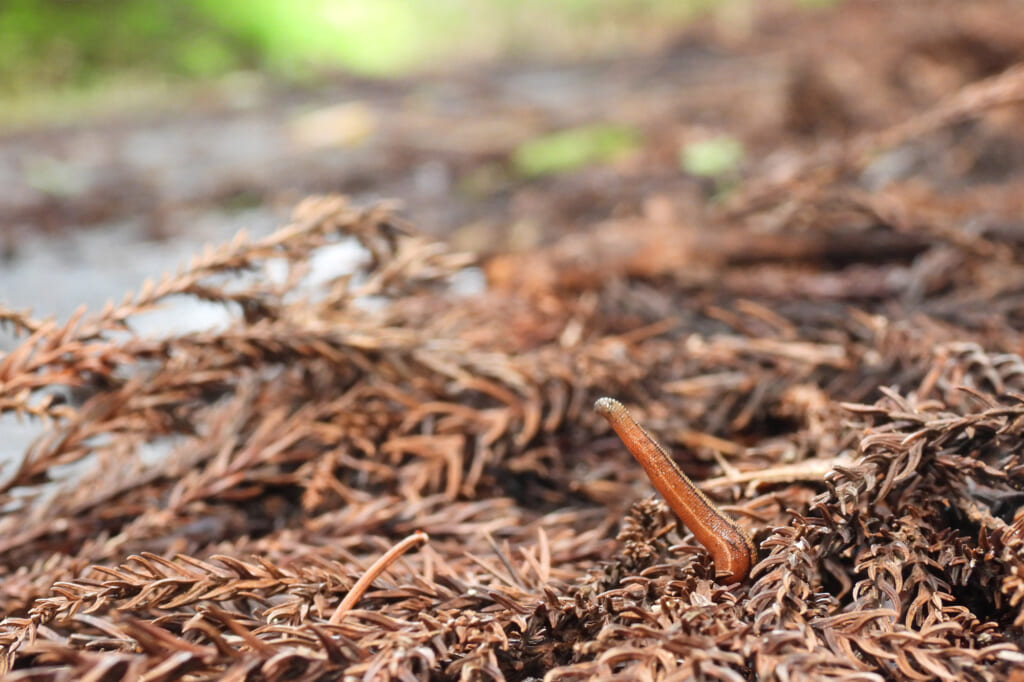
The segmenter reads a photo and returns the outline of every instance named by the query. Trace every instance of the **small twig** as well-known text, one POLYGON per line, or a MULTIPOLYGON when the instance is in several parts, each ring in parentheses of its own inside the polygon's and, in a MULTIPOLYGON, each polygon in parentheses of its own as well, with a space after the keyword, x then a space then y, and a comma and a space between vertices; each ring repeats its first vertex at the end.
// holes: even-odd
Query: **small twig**
POLYGON ((335 626, 342 621, 345 615, 360 599, 376 578, 407 551, 428 541, 430 536, 421 531, 416 531, 399 542, 373 563, 363 576, 356 582, 331 616, 329 623, 335 626))
POLYGON ((790 465, 784 465, 743 472, 735 470, 726 475, 705 479, 697 483, 702 490, 711 490, 723 486, 742 484, 772 484, 791 483, 811 481, 820 481, 837 465, 849 465, 853 462, 852 458, 844 456, 825 459, 810 459, 790 465))

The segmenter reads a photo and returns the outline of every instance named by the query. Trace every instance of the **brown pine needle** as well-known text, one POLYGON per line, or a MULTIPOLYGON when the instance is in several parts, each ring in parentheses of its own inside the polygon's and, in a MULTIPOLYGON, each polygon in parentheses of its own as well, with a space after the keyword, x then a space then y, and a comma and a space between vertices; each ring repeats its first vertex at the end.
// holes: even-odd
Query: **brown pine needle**
POLYGON ((421 531, 416 531, 403 539, 379 558, 353 586, 332 615, 329 622, 334 625, 339 624, 343 619, 346 613, 353 608, 376 578, 407 551, 428 541, 430 536, 421 531))

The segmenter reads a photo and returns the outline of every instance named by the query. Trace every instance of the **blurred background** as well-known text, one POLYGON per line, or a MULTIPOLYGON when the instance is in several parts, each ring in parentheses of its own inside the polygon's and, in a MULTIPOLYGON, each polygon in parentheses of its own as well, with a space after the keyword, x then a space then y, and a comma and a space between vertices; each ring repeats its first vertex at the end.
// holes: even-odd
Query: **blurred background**
MULTIPOLYGON (((205 243, 225 241, 242 228, 257 236, 285 223, 293 204, 309 193, 340 191, 363 203, 389 197, 401 200, 415 226, 487 255, 523 251, 610 218, 653 216, 668 221, 721 205, 752 177, 777 177, 824 143, 883 128, 938 102, 966 84, 1000 72, 1021 59, 1023 39, 1012 2, 904 3, 723 0, 363 0, 183 0, 169 4, 139 0, 4 0, 0 5, 0 303, 64 319, 82 303, 94 308, 182 264, 205 243)), ((1008 119, 951 165, 930 163, 929 150, 948 150, 947 141, 880 156, 857 181, 874 190, 926 170, 945 188, 1007 172, 1022 148, 1008 119)), ((221 320, 222 310, 171 315, 203 327, 221 320)), ((140 331, 163 331, 166 321, 140 322, 140 331)))
MULTIPOLYGON (((64 92, 87 85, 124 85, 151 91, 176 81, 217 78, 238 71, 258 72, 267 77, 310 84, 327 73, 343 71, 368 76, 393 77, 458 63, 474 63, 511 58, 575 59, 655 48, 658 42, 672 35, 675 27, 702 12, 719 10, 729 3, 711 0, 605 0, 599 3, 576 0, 444 0, 427 4, 410 0, 308 0, 299 4, 282 0, 186 0, 168 5, 135 0, 75 0, 6 0, 0 11, 0 76, 6 93, 32 93, 44 88, 64 92)), ((4 112, 8 124, 25 113, 16 108, 4 112)))
MULTIPOLYGON (((178 266, 203 243, 227 239, 241 227, 258 236, 283 223, 293 203, 309 192, 345 192, 364 202, 388 196, 403 199, 420 228, 447 233, 474 223, 509 224, 508 216, 487 216, 491 205, 522 180, 607 161, 637 147, 638 130, 606 106, 629 83, 609 63, 654 57, 666 51, 692 21, 703 15, 742 31, 753 2, 637 0, 524 0, 371 0, 190 0, 159 4, 143 0, 3 0, 0 11, 0 303, 64 318, 82 303, 94 307, 178 266), (569 136, 535 140, 567 128, 569 136)), ((536 240, 541 225, 523 219, 513 240, 525 247, 536 240)), ((467 247, 492 241, 479 230, 468 229, 467 247)))

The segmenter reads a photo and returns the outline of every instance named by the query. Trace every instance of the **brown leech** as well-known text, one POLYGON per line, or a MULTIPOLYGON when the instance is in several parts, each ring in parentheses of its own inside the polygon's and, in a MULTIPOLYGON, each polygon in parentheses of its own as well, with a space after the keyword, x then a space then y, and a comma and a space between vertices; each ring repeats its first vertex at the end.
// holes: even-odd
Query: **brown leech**
POLYGON ((708 549, 721 582, 728 585, 745 579, 756 560, 757 553, 751 536, 710 501, 678 466, 659 443, 638 424, 620 402, 604 396, 595 402, 594 410, 606 419, 634 457, 641 464, 655 488, 700 543, 708 549))

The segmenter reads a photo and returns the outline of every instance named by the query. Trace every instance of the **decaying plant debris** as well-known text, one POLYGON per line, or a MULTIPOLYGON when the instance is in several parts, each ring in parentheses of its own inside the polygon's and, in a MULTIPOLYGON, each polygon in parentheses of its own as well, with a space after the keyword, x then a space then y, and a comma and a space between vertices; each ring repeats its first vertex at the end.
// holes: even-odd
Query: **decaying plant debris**
POLYGON ((1024 73, 1018 68, 969 85, 929 110, 841 146, 808 151, 783 175, 753 170, 727 202, 711 210, 680 215, 680 207, 610 220, 526 254, 469 255, 419 233, 387 205, 358 208, 338 196, 306 199, 290 225, 263 241, 238 240, 202 254, 183 272, 150 284, 122 303, 59 324, 2 308, 0 318, 24 340, 0 360, 0 410, 49 425, 21 462, 2 471, 0 528, 1 668, 12 679, 123 680, 448 679, 1004 679, 1023 665, 1024 591, 1024 361, 1020 354, 1024 269, 1018 227, 1024 203, 1013 179, 951 194, 947 186, 956 171, 936 161, 913 185, 867 193, 858 183, 877 148, 911 148, 933 157, 954 128, 974 144, 993 130, 989 116, 1021 115, 1024 73), (599 395, 615 395, 676 452, 682 465, 758 539, 763 557, 747 582, 717 585, 706 554, 676 523, 591 405, 599 395), (155 340, 127 334, 132 318, 177 295, 222 303, 238 315, 230 328, 155 340), (311 254, 353 239, 366 253, 359 271, 323 285, 308 278, 311 254), (470 268, 482 268, 490 287, 468 294, 452 283, 470 268), (385 568, 364 593, 361 577, 385 568))

